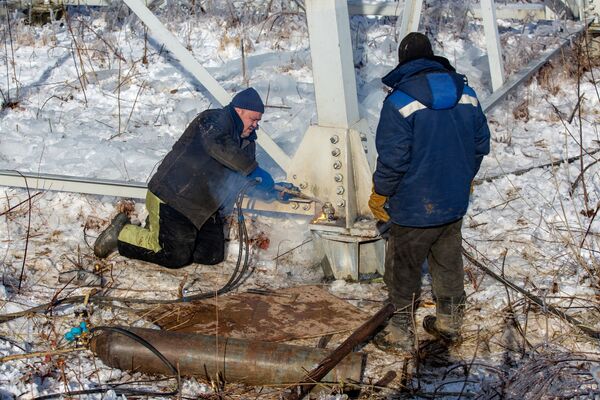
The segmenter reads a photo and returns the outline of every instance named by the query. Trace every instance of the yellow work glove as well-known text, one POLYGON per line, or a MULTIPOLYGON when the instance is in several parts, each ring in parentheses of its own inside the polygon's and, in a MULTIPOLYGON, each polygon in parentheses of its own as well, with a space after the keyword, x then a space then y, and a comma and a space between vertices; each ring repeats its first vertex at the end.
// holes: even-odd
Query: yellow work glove
POLYGON ((390 218, 388 214, 384 208, 384 206, 387 201, 387 197, 377 194, 373 187, 372 193, 368 202, 369 207, 371 210, 375 218, 380 221, 387 222, 390 218))

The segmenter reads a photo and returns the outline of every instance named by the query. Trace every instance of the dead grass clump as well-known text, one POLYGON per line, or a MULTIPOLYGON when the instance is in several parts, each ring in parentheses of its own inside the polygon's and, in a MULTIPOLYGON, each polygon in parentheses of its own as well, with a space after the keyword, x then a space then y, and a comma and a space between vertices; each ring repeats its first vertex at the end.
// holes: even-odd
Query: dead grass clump
POLYGON ((530 117, 529 110, 529 101, 527 97, 525 100, 524 100, 518 105, 513 109, 513 117, 517 120, 522 120, 526 122, 528 121, 530 117))
POLYGON ((538 85, 543 89, 549 92, 552 96, 556 96, 560 90, 559 79, 557 75, 558 70, 555 65, 554 61, 549 61, 541 67, 536 76, 536 80, 538 85))
POLYGON ((526 358, 513 369, 509 373, 507 377, 495 389, 504 394, 503 399, 532 399, 555 398, 595 398, 598 394, 598 379, 597 375, 600 363, 600 358, 594 355, 573 353, 555 352, 531 354, 531 358, 526 358))
POLYGON ((115 207, 118 213, 124 213, 128 215, 129 217, 136 212, 135 207, 135 202, 131 200, 119 200, 116 205, 115 207))

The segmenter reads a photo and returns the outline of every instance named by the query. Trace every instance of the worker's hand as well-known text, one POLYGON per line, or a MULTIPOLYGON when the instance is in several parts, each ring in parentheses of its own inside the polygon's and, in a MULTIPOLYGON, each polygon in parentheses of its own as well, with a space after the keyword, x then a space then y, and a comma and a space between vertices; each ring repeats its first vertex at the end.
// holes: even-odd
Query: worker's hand
POLYGON ((287 202, 294 197, 294 193, 300 193, 300 188, 288 182, 277 182, 274 187, 277 192, 277 199, 282 202, 287 202), (284 190, 280 190, 281 187, 284 190))
POLYGON ((388 198, 379 194, 375 192, 373 187, 372 193, 368 202, 369 207, 371 210, 375 218, 380 221, 387 222, 390 220, 389 214, 387 212, 384 207, 386 203, 388 198))
POLYGON ((274 181, 271 175, 265 170, 259 167, 255 167, 257 168, 247 176, 256 181, 256 188, 265 192, 273 190, 274 185, 274 181))

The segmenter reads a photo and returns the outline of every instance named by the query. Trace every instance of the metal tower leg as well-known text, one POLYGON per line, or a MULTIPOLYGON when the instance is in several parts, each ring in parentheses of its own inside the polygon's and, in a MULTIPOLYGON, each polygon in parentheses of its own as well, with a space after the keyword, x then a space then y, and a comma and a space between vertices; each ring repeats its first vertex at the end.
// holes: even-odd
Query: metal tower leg
MULTIPOLYGON (((377 235, 367 203, 372 185, 372 166, 374 162, 375 150, 366 121, 360 119, 359 113, 349 23, 347 0, 308 0, 305 1, 311 51, 318 124, 309 127, 287 171, 289 180, 316 197, 332 204, 336 211, 336 219, 317 218, 310 227, 329 260, 335 277, 357 279, 362 268, 361 255, 362 243, 377 241, 377 235)), ((365 255, 372 255, 367 265, 377 265, 376 251, 364 251, 365 255)))
POLYGON ((502 56, 496 18, 495 5, 493 0, 481 0, 481 7, 486 43, 488 54, 488 60, 492 82, 493 91, 495 91, 503 85, 504 81, 504 72, 502 56))
POLYGON ((423 0, 405 0, 402 16, 400 29, 398 33, 399 40, 401 40, 409 33, 418 31, 422 7, 423 0))

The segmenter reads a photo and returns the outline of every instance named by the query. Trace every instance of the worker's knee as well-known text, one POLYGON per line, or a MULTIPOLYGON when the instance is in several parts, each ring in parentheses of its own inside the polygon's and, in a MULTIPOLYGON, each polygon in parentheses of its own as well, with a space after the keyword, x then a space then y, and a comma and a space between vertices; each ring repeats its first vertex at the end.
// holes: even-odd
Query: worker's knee
POLYGON ((194 252, 193 261, 196 263, 207 265, 213 265, 223 262, 225 257, 224 243, 219 244, 213 243, 207 246, 203 245, 197 246, 194 252))
POLYGON ((193 260, 191 252, 184 249, 179 249, 178 251, 174 251, 169 254, 161 260, 160 260, 159 264, 165 267, 172 269, 176 269, 184 267, 191 264, 193 260))

